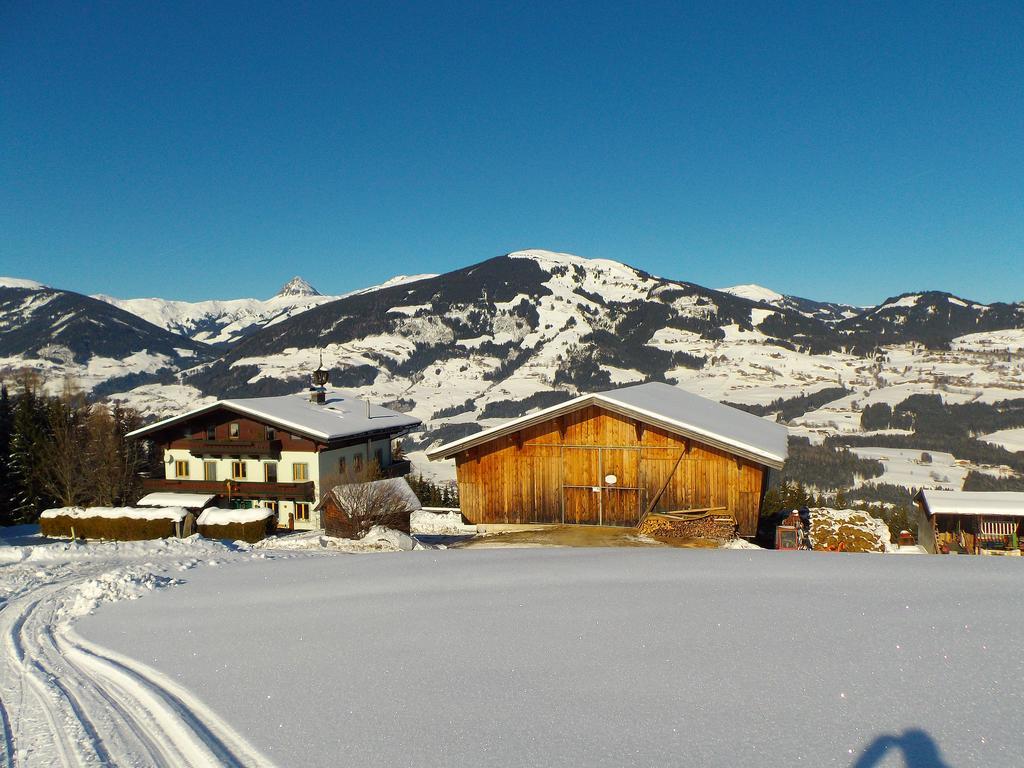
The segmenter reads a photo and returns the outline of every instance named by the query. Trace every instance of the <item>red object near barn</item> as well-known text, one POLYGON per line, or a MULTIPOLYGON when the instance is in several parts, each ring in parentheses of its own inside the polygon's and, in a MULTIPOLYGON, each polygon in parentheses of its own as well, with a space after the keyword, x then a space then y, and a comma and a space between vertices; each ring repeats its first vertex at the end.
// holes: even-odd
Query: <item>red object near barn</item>
POLYGON ((804 532, 803 525, 798 512, 794 510, 776 529, 775 546, 776 550, 797 550, 805 548, 804 543, 804 532))

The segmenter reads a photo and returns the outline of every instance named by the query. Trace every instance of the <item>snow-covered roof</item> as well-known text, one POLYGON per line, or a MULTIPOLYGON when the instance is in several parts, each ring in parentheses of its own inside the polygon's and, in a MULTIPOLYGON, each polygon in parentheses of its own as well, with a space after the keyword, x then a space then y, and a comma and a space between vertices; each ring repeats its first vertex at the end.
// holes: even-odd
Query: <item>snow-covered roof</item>
MULTIPOLYGON (((358 487, 357 492, 347 494, 343 491, 345 485, 335 486, 328 491, 328 495, 332 495, 343 511, 351 511, 346 508, 352 503, 357 503, 361 500, 366 499, 377 493, 393 494, 404 501, 407 509, 411 512, 421 509, 421 504, 417 496, 404 478, 398 477, 351 484, 358 487)), ((322 502, 316 508, 322 507, 322 502)))
POLYGON ((208 526, 235 524, 243 524, 261 521, 276 515, 275 511, 269 508, 261 507, 228 509, 220 508, 207 508, 202 511, 196 521, 197 525, 208 526))
POLYGON ((155 520, 168 519, 181 521, 188 514, 188 510, 181 507, 162 507, 150 508, 122 507, 64 507, 44 510, 39 517, 44 518, 69 517, 75 519, 101 518, 114 519, 155 520))
POLYGON ((182 507, 192 509, 201 509, 214 498, 214 494, 185 493, 175 492, 155 492, 146 495, 137 501, 135 506, 150 507, 182 507))
POLYGON ((914 499, 924 504, 926 514, 983 515, 1024 517, 1024 492, 990 492, 978 491, 972 492, 924 489, 918 492, 914 499))
POLYGON ((583 395, 566 402, 508 422, 428 451, 427 455, 431 460, 448 458, 468 448, 563 414, 591 405, 597 405, 611 411, 620 413, 726 450, 775 468, 781 468, 788 454, 788 430, 784 426, 664 383, 652 382, 599 393, 583 395))
POLYGON ((370 403, 343 392, 328 390, 325 402, 321 404, 311 402, 307 393, 266 397, 220 400, 176 416, 168 418, 129 433, 128 437, 143 436, 218 408, 224 408, 312 438, 327 441, 381 431, 395 433, 408 431, 420 425, 420 419, 370 403))

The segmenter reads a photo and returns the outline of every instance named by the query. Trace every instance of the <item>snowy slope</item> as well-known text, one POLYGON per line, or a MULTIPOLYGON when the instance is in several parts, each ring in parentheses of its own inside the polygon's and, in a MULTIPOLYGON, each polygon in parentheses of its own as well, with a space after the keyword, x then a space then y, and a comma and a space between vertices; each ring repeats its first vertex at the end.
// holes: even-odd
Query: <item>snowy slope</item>
POLYGON ((161 370, 176 370, 206 359, 210 353, 205 345, 158 327, 132 314, 90 297, 28 281, 3 278, 0 287, 0 370, 27 367, 45 372, 50 380, 57 382, 70 373, 87 389, 108 379, 137 374, 153 374, 161 370))
POLYGON ((80 635, 100 647, 145 663, 175 682, 276 764, 317 766, 386 766, 728 766, 735 768, 774 766, 944 766, 1000 768, 1019 765, 1019 707, 1012 689, 1023 672, 1024 604, 1018 588, 1021 565, 1010 558, 891 557, 886 555, 654 549, 548 549, 460 550, 243 562, 183 572, 188 583, 133 601, 107 604, 77 624, 80 635), (320 713, 339 713, 326 728, 320 713), (343 649, 362 649, 351 660, 343 649))

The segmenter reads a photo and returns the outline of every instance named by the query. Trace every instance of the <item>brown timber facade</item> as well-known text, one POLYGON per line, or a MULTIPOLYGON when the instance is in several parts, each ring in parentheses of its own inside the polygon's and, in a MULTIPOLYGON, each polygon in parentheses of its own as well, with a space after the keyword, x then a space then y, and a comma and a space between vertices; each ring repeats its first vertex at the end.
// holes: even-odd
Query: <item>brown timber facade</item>
POLYGON ((754 536, 770 468, 749 458, 629 416, 593 404, 475 445, 455 454, 462 514, 473 524, 521 524, 536 523, 635 526, 646 511, 670 511, 694 509, 721 509, 734 516, 741 536, 754 536))

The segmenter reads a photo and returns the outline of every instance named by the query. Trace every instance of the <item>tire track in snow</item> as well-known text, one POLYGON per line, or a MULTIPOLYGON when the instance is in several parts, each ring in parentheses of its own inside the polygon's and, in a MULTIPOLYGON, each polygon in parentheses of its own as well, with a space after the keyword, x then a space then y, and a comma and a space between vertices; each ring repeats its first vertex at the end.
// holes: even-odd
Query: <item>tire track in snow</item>
POLYGON ((118 586, 118 579, 153 586, 171 582, 165 577, 154 577, 154 571, 192 567, 197 561, 136 565, 96 557, 69 565, 49 564, 42 566, 18 563, 0 566, 0 588, 9 594, 0 608, 0 765, 21 768, 58 765, 71 766, 270 766, 270 762, 187 690, 142 664, 97 647, 77 635, 69 625, 84 585, 95 579, 103 586, 118 586))

